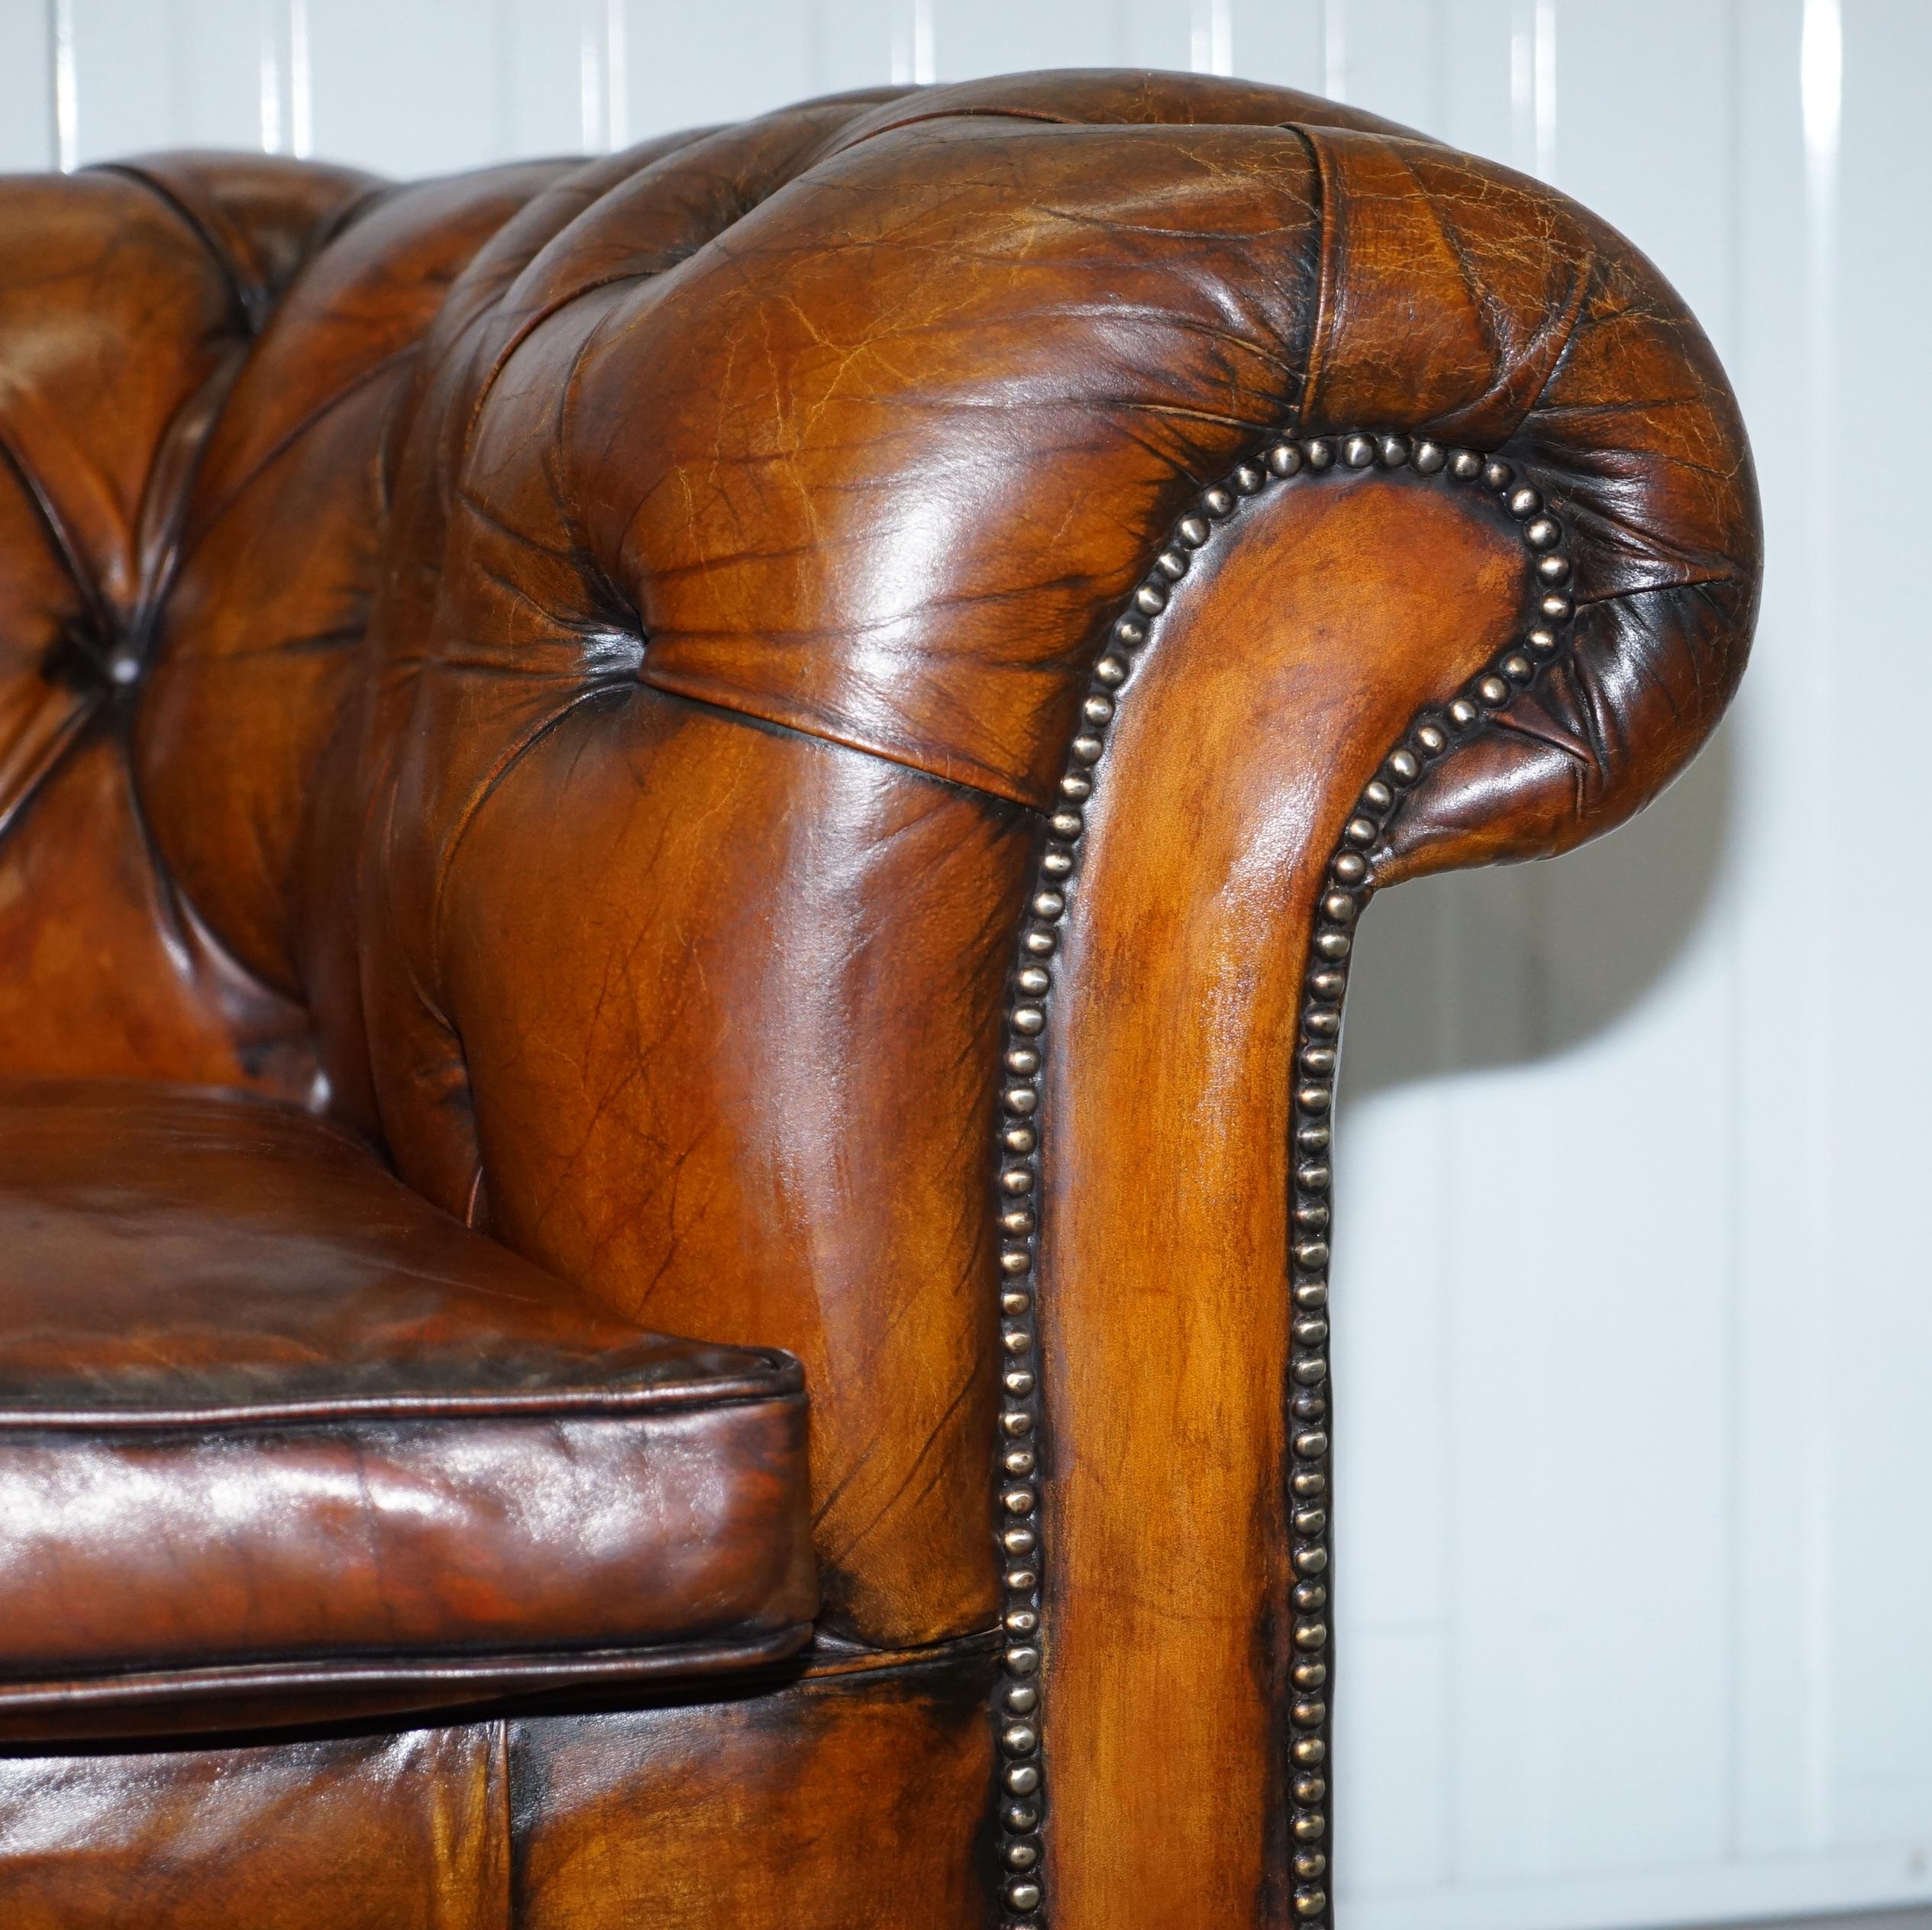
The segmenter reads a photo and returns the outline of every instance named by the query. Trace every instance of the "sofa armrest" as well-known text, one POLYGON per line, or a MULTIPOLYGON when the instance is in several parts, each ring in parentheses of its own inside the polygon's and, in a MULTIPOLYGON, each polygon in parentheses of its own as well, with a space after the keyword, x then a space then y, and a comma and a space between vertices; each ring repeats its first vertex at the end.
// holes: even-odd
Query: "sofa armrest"
POLYGON ((1640 808, 1708 734, 1740 674, 1756 600, 1756 508, 1741 424, 1707 344, 1656 273, 1608 229, 1536 183, 1300 96, 1174 76, 1093 76, 975 83, 796 124, 695 146, 566 229, 505 299, 517 323, 457 405, 461 463, 412 567, 436 592, 379 614, 383 696, 369 730, 365 976, 383 1120, 406 1173, 456 1209, 480 1197, 501 1237, 654 1323, 793 1347, 813 1389, 820 1551, 834 1625, 870 1642, 934 1641, 1001 1618, 995 1861, 1011 1920, 1100 1927, 1326 1920, 1326 1119, 1353 923, 1373 889, 1431 869, 1559 851, 1640 808))

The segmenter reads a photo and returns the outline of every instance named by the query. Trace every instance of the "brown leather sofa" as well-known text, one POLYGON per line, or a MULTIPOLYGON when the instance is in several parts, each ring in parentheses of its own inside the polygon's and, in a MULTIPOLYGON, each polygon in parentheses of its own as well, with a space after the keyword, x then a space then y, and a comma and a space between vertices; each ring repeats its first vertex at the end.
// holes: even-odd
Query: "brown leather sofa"
POLYGON ((1555 854, 1644 805, 1709 734, 1743 669, 1759 568, 1750 461, 1723 374, 1678 298, 1629 244, 1556 193, 1346 108, 1234 81, 1062 73, 845 97, 632 150, 400 187, 328 166, 184 153, 0 186, 0 1922, 260 1930, 586 1930, 1038 1925, 1094 1930, 1329 1922, 1329 1147, 1339 1018, 1355 920, 1373 889, 1444 867, 1555 854))

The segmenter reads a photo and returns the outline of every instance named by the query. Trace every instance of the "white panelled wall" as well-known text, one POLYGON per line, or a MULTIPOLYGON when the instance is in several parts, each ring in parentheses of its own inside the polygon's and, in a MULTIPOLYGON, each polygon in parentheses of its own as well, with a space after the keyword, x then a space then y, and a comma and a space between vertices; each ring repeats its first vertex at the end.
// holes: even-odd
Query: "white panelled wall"
POLYGON ((48 166, 182 144, 267 146, 409 173, 625 141, 840 87, 1048 65, 1135 63, 1229 71, 1343 97, 1549 179, 1612 219, 1664 266, 1707 324, 1744 397, 1764 486, 1770 564, 1757 657, 1734 718, 1695 770, 1633 828, 1561 864, 1411 886, 1378 903, 1365 927, 1349 1025, 1337 1290, 1343 1441, 1339 1873, 1351 1930, 1541 1930, 1672 1922, 1932 1899, 1932 1273, 1921 1224, 1932 1060, 1924 954, 1932 939, 1932 868, 1917 831, 1928 748, 1920 613, 1932 299, 1932 0, 0 0, 0 166, 48 166))

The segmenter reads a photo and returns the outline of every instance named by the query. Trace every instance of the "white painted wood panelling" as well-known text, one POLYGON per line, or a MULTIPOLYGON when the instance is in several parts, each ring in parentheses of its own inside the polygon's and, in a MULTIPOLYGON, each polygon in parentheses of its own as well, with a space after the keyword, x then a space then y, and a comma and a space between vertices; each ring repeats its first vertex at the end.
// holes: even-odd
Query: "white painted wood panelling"
POLYGON ((1932 407, 1921 340, 1932 304, 1932 5, 1924 0, 0 0, 0 166, 42 166, 176 144, 265 145, 409 173, 615 144, 833 89, 1065 63, 1194 66, 1327 92, 1548 177, 1620 224, 1675 279, 1709 328, 1743 395, 1763 481, 1770 560, 1758 657, 1734 717, 1696 770, 1633 827, 1559 866, 1418 885, 1379 902, 1366 923, 1349 1026, 1338 1283, 1343 1449, 1339 1878, 1351 1930, 1604 1930, 1932 1899, 1932 1266, 1919 1223, 1931 1083, 1932 870, 1913 834, 1923 757, 1918 452, 1932 407))

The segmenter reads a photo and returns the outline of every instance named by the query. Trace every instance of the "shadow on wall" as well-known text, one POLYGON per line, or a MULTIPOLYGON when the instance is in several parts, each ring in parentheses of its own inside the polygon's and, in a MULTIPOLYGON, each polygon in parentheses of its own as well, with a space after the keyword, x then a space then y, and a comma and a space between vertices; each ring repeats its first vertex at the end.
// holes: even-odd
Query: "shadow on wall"
POLYGON ((1611 1029, 1668 976, 1714 912, 1733 829, 1735 777, 1731 730, 1727 725, 1681 779, 1648 810, 1607 838, 1556 860, 1426 879, 1390 892, 1372 902, 1352 976, 1344 1070, 1346 1102, 1355 1107, 1389 1089, 1445 1074, 1502 1068, 1558 1056, 1611 1029))

